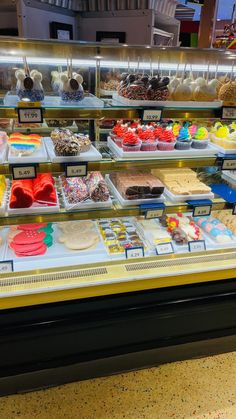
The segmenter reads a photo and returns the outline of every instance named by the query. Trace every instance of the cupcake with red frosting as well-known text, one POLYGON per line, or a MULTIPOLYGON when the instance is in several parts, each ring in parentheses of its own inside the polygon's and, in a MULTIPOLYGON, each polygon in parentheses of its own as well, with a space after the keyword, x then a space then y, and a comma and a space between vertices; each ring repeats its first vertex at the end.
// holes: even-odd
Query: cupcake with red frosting
POLYGON ((161 125, 157 125, 153 131, 154 134, 156 139, 159 140, 160 137, 163 131, 163 129, 161 125))
POLYGON ((124 135, 127 131, 128 129, 128 125, 126 124, 117 124, 113 127, 112 131, 110 135, 112 139, 116 144, 118 146, 121 148, 122 146, 122 140, 124 135))
POLYGON ((162 130, 162 132, 159 137, 158 145, 158 149, 161 151, 170 151, 174 149, 176 141, 176 138, 171 127, 167 127, 162 130))
POLYGON ((157 145, 158 143, 155 137, 154 131, 150 129, 146 129, 138 134, 139 139, 142 141, 141 147, 141 151, 156 151, 157 149, 157 145))
POLYGON ((123 137, 122 146, 123 150, 127 152, 135 152, 140 151, 141 146, 142 142, 138 137, 133 131, 129 131, 125 133, 123 137))

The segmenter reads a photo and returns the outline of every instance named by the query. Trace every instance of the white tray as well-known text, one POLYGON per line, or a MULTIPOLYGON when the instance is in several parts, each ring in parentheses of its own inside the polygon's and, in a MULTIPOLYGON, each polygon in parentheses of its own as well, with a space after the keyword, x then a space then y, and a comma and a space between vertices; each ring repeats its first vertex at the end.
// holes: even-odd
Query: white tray
POLYGON ((135 206, 143 204, 154 203, 163 203, 164 201, 164 195, 162 194, 160 198, 137 199, 133 200, 128 200, 124 199, 114 185, 109 176, 110 175, 106 175, 105 177, 107 185, 114 196, 119 201, 122 206, 126 207, 135 206))
POLYGON ((214 194, 212 192, 205 194, 201 194, 183 195, 176 195, 174 194, 165 187, 165 189, 164 194, 167 199, 173 202, 185 202, 191 200, 199 200, 212 199, 214 198, 214 194))
POLYGON ((5 163, 7 160, 7 154, 8 146, 6 142, 1 148, 0 146, 0 164, 5 163))
POLYGON ((110 96, 110 97, 114 95, 115 93, 116 95, 116 91, 105 90, 105 89, 100 88, 100 94, 103 96, 110 96))
POLYGON ((191 148, 188 150, 177 150, 175 149, 171 151, 159 151, 161 150, 153 151, 147 151, 127 152, 123 151, 123 149, 117 146, 113 140, 109 136, 107 143, 110 149, 117 157, 125 159, 135 159, 135 160, 139 159, 144 160, 146 157, 147 159, 154 158, 152 159, 171 157, 169 158, 184 157, 198 157, 213 156, 217 155, 217 151, 209 144, 206 149, 197 149, 191 148))
POLYGON ((236 148, 232 149, 226 149, 214 143, 211 143, 212 147, 214 147, 217 151, 218 153, 216 154, 220 153, 226 155, 236 155, 236 148))
POLYGON ((67 199, 65 194, 64 189, 61 184, 61 189, 62 193, 63 203, 66 210, 67 211, 77 210, 75 211, 81 210, 83 211, 87 209, 107 209, 112 208, 112 201, 110 197, 106 202, 103 201, 95 202, 90 199, 86 200, 86 201, 74 204, 70 204, 67 199))
POLYGON ((112 105, 115 106, 127 105, 132 106, 145 106, 167 108, 167 107, 182 108, 186 110, 186 106, 189 109, 199 108, 206 109, 213 109, 218 108, 222 106, 222 101, 201 102, 193 101, 162 101, 140 100, 132 100, 125 98, 121 96, 114 92, 113 97, 112 105))
POLYGON ((56 205, 53 206, 49 206, 37 203, 33 203, 33 205, 31 207, 27 208, 13 208, 13 209, 9 207, 10 197, 11 193, 10 192, 9 199, 7 205, 7 209, 8 215, 27 214, 32 214, 36 213, 40 214, 49 213, 59 212, 60 208, 57 191, 56 192, 57 200, 56 205))
POLYGON ((222 171, 221 177, 228 182, 229 182, 234 186, 236 186, 236 174, 231 173, 227 171, 222 171))
POLYGON ((5 215, 6 210, 7 206, 8 197, 9 195, 10 183, 9 179, 6 179, 6 189, 3 197, 3 201, 1 206, 0 207, 0 216, 5 215))
POLYGON ((54 149, 54 145, 50 137, 45 137, 44 139, 48 154, 51 162, 53 163, 74 162, 87 161, 85 162, 92 161, 98 161, 102 159, 102 156, 96 148, 92 145, 91 146, 89 151, 87 152, 82 153, 77 156, 56 156, 54 149))
MULTIPOLYGON (((43 101, 41 102, 43 106, 48 107, 58 107, 62 106, 65 107, 92 108, 102 108, 104 107, 104 103, 102 100, 91 94, 85 94, 85 95, 84 99, 80 101, 76 101, 72 102, 62 101, 60 96, 45 96, 43 101)), ((4 106, 17 106, 18 102, 20 101, 19 97, 11 92, 8 92, 5 96, 3 100, 4 106)))
POLYGON ((9 146, 8 157, 8 163, 11 164, 15 164, 34 163, 41 163, 46 162, 48 161, 48 157, 47 153, 43 139, 42 140, 41 147, 30 155, 26 156, 15 155, 11 150, 9 146))

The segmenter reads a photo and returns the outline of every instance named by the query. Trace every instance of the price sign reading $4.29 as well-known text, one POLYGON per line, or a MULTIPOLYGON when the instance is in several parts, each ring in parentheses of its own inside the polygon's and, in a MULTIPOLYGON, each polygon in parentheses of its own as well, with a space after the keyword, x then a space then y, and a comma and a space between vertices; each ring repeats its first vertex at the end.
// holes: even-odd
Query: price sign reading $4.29
POLYGON ((139 258, 145 257, 144 256, 144 248, 142 247, 132 247, 134 248, 129 248, 125 249, 126 258, 128 259, 139 258))
POLYGON ((76 163, 74 164, 66 164, 65 169, 66 177, 77 177, 86 176, 87 174, 88 167, 87 163, 76 163))

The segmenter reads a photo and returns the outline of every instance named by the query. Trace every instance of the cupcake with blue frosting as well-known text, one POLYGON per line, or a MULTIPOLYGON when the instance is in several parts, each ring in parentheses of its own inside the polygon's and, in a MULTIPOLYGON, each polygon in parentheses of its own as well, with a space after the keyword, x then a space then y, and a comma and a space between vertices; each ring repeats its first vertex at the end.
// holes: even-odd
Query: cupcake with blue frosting
POLYGON ((190 149, 192 141, 190 131, 189 133, 188 123, 184 123, 182 127, 180 128, 179 133, 177 137, 177 142, 176 140, 175 148, 178 150, 185 150, 190 149))

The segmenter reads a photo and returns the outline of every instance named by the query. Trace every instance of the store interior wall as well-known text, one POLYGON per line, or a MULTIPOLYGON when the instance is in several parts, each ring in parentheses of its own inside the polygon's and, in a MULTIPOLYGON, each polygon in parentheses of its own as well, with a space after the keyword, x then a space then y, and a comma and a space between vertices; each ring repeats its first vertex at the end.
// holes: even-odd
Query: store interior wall
POLYGON ((33 0, 18 0, 17 5, 18 24, 19 30, 19 36, 27 38, 50 39, 50 22, 58 22, 67 24, 71 24, 73 27, 73 38, 74 40, 78 39, 78 32, 77 25, 78 21, 74 13, 63 9, 59 11, 57 9, 55 6, 39 5, 33 0))

